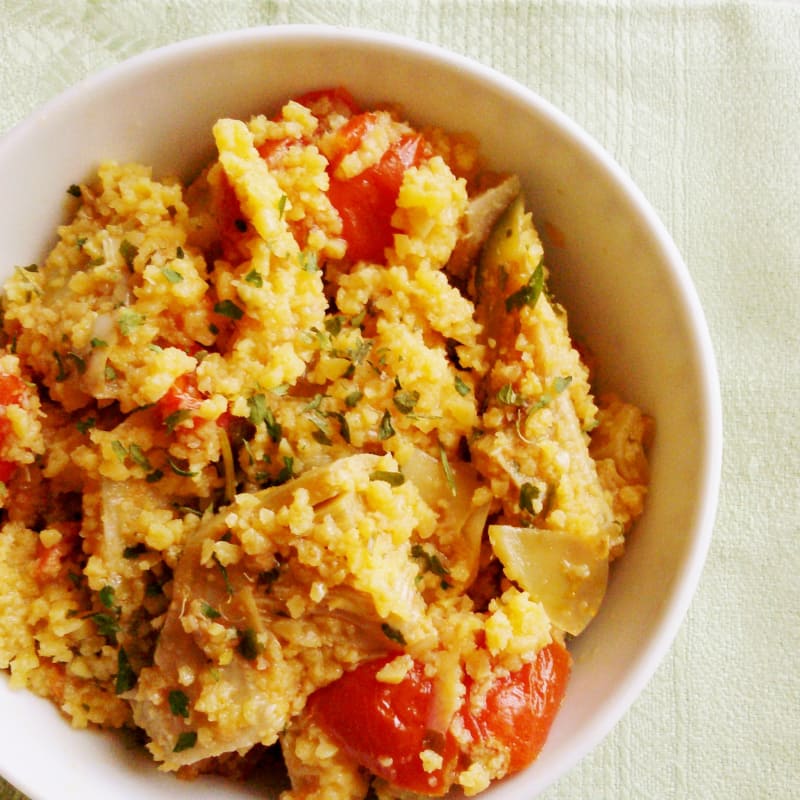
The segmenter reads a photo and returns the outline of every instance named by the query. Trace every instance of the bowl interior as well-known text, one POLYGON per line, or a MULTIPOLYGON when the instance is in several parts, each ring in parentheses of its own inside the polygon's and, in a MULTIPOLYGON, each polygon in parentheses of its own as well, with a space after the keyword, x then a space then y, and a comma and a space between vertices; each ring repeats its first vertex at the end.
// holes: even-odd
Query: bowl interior
MULTIPOLYGON (((494 799, 532 796, 568 769, 608 732, 641 690, 672 641, 694 590, 707 548, 716 503, 721 433, 716 372, 703 317, 687 272, 667 234, 642 196, 600 147, 558 111, 527 90, 482 66, 418 43, 363 31, 295 26, 249 30, 191 41, 148 53, 86 81, 40 109, 0 142, 0 242, 0 278, 44 256, 64 215, 67 186, 88 178, 103 158, 151 163, 156 173, 190 176, 212 155, 211 125, 218 118, 273 110, 281 100, 308 89, 342 84, 364 103, 389 99, 403 106, 412 121, 474 132, 493 167, 520 174, 539 230, 559 230, 560 236, 544 239, 556 295, 569 310, 572 329, 598 356, 600 387, 612 387, 656 417, 657 434, 652 456, 652 489, 647 510, 632 536, 625 558, 616 565, 603 611, 571 648, 576 662, 568 695, 542 756, 529 770, 492 788, 485 796, 494 799)), ((72 732, 53 708, 0 682, 0 771, 34 798, 104 800, 110 790, 120 796, 213 798, 219 795, 219 783, 209 778, 188 784, 161 774, 112 736, 72 732), (41 753, 47 753, 48 770, 39 768, 41 753)), ((264 797, 263 788, 228 788, 226 797, 264 797)))

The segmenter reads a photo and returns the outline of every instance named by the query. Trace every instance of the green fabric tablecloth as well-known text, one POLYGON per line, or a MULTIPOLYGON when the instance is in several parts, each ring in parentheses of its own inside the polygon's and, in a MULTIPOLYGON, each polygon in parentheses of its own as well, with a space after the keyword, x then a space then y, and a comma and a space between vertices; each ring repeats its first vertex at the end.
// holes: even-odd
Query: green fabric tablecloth
MULTIPOLYGON (((445 2, 353 0, 229 0, 221 2, 151 0, 47 2, 43 0, 0 0, 0 132, 12 127, 38 105, 89 74, 148 49, 191 36, 262 24, 313 22, 381 29, 439 44, 501 70, 554 102, 597 138, 629 172, 659 212, 684 255, 706 311, 720 367, 726 435, 720 512, 700 587, 676 642, 649 686, 601 746, 542 796, 547 800, 618 799, 624 800, 783 799, 800 798, 800 594, 798 588, 800 533, 800 288, 800 4, 761 2, 684 3, 673 0, 619 3, 570 0, 445 2)), ((0 800, 18 800, 22 796, 0 780, 0 800)))

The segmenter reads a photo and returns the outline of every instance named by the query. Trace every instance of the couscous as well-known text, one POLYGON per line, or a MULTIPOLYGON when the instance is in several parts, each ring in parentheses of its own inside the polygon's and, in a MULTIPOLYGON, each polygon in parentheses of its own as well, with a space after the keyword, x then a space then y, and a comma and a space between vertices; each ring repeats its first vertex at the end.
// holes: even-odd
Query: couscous
POLYGON ((262 759, 280 754, 290 781, 282 800, 392 798, 445 794, 453 786, 472 796, 536 758, 566 689, 571 663, 566 644, 592 620, 603 598, 609 568, 644 505, 651 420, 617 396, 594 398, 585 361, 569 336, 566 312, 550 294, 543 250, 515 177, 488 172, 470 136, 414 127, 390 106, 365 110, 342 88, 291 99, 271 116, 219 120, 213 129, 218 156, 188 187, 137 164, 102 163, 93 181, 69 187, 70 218, 44 262, 18 267, 5 286, 0 374, 0 663, 12 684, 51 699, 75 726, 138 730, 157 764, 187 779, 209 771, 241 779, 262 759))

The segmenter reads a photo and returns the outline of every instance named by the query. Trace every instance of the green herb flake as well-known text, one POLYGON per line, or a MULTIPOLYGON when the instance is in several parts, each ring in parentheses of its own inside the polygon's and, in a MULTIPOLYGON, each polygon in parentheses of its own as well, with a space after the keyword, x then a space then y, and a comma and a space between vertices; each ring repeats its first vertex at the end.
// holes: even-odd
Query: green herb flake
POLYGON ((117 658, 117 673, 115 681, 115 692, 118 696, 129 691, 135 687, 137 680, 137 676, 133 670, 126 652, 124 648, 120 647, 117 658))
POLYGON ((248 398, 249 416, 249 420, 255 425, 264 424, 271 441, 278 443, 282 437, 282 427, 276 419, 272 410, 266 402, 266 398, 264 394, 258 393, 248 398))
POLYGON ((120 629, 119 623, 114 615, 101 612, 89 615, 89 617, 94 623, 100 635, 108 639, 111 643, 116 643, 116 635, 120 629))
POLYGON ((130 560, 135 559, 146 552, 147 548, 143 543, 138 543, 135 545, 124 547, 123 554, 123 558, 130 560))
POLYGON ((356 390, 347 395, 345 398, 345 403, 348 408, 354 408, 363 397, 363 392, 356 390))
POLYGON ((172 752, 177 753, 193 748, 197 742, 197 733, 194 731, 186 731, 179 734, 172 752))
POLYGON ((263 285, 263 278, 261 274, 254 269, 251 269, 244 278, 246 282, 260 289, 263 285))
POLYGON ((554 379, 552 389, 554 393, 559 394, 565 390, 571 385, 572 381, 572 376, 559 376, 554 379))
POLYGON ((173 715, 188 719, 189 715, 189 697, 181 690, 171 690, 168 695, 168 701, 170 709, 173 715))
POLYGON ((151 483, 150 484, 159 482, 164 476, 164 472, 159 469, 155 469, 147 474, 145 479, 147 483, 151 483))
POLYGON ((96 419, 93 417, 89 417, 75 423, 77 429, 80 433, 84 434, 88 432, 91 428, 95 427, 96 423, 96 419))
POLYGON ((76 245, 79 250, 83 248, 87 241, 87 237, 83 236, 80 236, 76 237, 76 245))
POLYGON ((455 388, 458 394, 462 396, 465 396, 471 392, 469 385, 457 374, 455 377, 455 388))
POLYGON ((109 609, 113 608, 115 596, 114 588, 110 585, 106 585, 98 592, 98 596, 101 603, 105 608, 109 609))
POLYGON ((378 430, 378 436, 379 440, 384 441, 394 436, 396 432, 393 426, 391 416, 388 410, 385 410, 381 419, 378 430))
POLYGON ((126 447, 118 440, 113 440, 111 444, 112 450, 119 460, 124 463, 128 455, 128 451, 126 447))
POLYGON ((110 364, 106 364, 104 368, 104 377, 106 381, 113 381, 117 379, 117 373, 114 367, 110 364))
POLYGON ((92 348, 103 348, 108 346, 108 342, 102 339, 98 338, 93 338, 89 341, 92 348))
POLYGON ((283 217, 288 199, 287 195, 282 194, 278 202, 277 206, 278 212, 280 217, 283 217))
POLYGON ((164 420, 164 424, 168 431, 168 432, 173 433, 177 426, 181 423, 192 417, 190 409, 178 409, 167 416, 164 420))
POLYGON ((382 623, 381 629, 385 636, 392 641, 402 646, 406 646, 406 641, 404 636, 401 631, 393 627, 387 623, 382 623))
POLYGON ((394 404, 402 414, 410 414, 414 409, 419 399, 420 395, 418 391, 401 390, 394 393, 393 400, 394 404))
POLYGON ((504 405, 519 406, 523 406, 526 402, 524 397, 515 390, 511 384, 505 384, 497 393, 497 400, 504 405))
POLYGON ((180 283, 184 279, 182 274, 173 268, 169 267, 164 267, 160 270, 169 283, 174 284, 180 283))
POLYGON ((307 272, 312 273, 319 271, 317 253, 312 251, 303 251, 300 256, 300 264, 302 269, 307 272))
POLYGON ((145 319, 144 315, 138 313, 128 308, 121 310, 117 321, 117 325, 122 335, 129 336, 133 331, 144 323, 145 319))
POLYGON ((537 486, 530 482, 524 482, 520 488, 519 506, 521 510, 533 515, 537 514, 533 503, 540 497, 540 490, 537 486))
POLYGON ((152 467, 140 445, 132 443, 129 448, 129 454, 134 463, 136 464, 146 471, 151 471, 152 467))
POLYGON ((525 306, 534 307, 544 287, 544 268, 541 259, 526 284, 513 294, 506 298, 505 304, 507 312, 520 309, 525 306))
POLYGON ((340 315, 335 315, 325 319, 324 326, 327 332, 332 336, 336 336, 341 332, 343 323, 343 317, 340 315))
POLYGON ((448 486, 452 495, 456 497, 457 491, 455 477, 444 446, 443 446, 440 441, 438 446, 440 461, 448 486))
POLYGON ((232 584, 226 567, 219 559, 215 552, 213 559, 219 569, 223 579, 227 593, 230 595, 234 595, 234 589, 232 584))
POLYGON ((263 649, 263 646, 259 643, 256 631, 252 628, 248 628, 240 633, 240 639, 237 648, 237 652, 245 659, 251 661, 256 659, 263 649))
POLYGON ((56 382, 62 382, 67 379, 69 374, 65 367, 62 357, 56 350, 52 354, 57 366, 57 373, 55 377, 56 382))
POLYGON ((233 320, 239 320, 244 316, 244 310, 231 300, 227 299, 219 302, 214 305, 214 312, 233 320))
POLYGON ((379 481, 383 481, 395 487, 402 485, 405 481, 405 477, 402 472, 396 472, 380 470, 375 470, 369 474, 370 480, 379 481))
POLYGON ((127 239, 123 239, 119 246, 119 252, 128 268, 132 270, 133 268, 133 263, 135 258, 138 253, 138 248, 127 239))
POLYGON ((204 616, 209 619, 216 619, 222 617, 221 613, 207 602, 204 601, 201 606, 201 611, 204 616))

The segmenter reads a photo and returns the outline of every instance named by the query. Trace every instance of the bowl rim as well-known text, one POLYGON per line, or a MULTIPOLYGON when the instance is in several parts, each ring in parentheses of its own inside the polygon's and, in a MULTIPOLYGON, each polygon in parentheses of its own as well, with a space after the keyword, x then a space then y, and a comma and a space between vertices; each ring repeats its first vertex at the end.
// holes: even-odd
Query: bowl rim
MULTIPOLYGON (((572 769, 609 734, 643 691, 669 651, 683 623, 700 580, 710 546, 718 506, 721 481, 723 440, 722 406, 717 364, 708 327, 689 269, 658 214, 626 171, 592 135, 554 104, 521 82, 474 58, 453 51, 435 43, 385 31, 347 25, 290 23, 247 27, 199 35, 146 50, 91 73, 38 106, 0 135, 0 154, 25 136, 42 118, 68 108, 79 96, 101 91, 127 75, 149 72, 211 50, 223 50, 255 44, 266 47, 273 41, 303 43, 343 41, 395 50, 469 73, 471 77, 519 100, 547 117, 604 170, 633 205, 655 239, 682 300, 699 365, 698 393, 703 405, 698 409, 703 436, 697 495, 701 500, 695 509, 686 555, 676 572, 670 594, 647 642, 625 673, 626 680, 603 702, 600 712, 576 736, 571 751, 551 764, 547 781, 538 787, 539 792, 572 769)), ((0 774, 20 790, 36 796, 35 782, 13 763, 5 763, 0 751, 0 774)))

